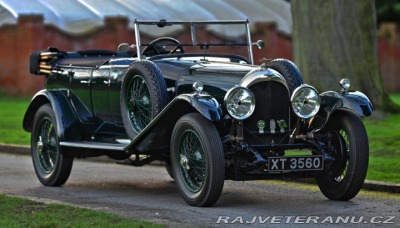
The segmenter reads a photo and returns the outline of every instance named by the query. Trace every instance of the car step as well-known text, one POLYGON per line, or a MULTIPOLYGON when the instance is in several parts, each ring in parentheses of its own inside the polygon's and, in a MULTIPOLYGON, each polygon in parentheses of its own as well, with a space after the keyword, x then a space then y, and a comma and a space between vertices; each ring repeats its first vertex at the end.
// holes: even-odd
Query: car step
POLYGON ((108 150, 125 151, 124 148, 129 144, 121 143, 106 143, 96 142, 84 141, 80 141, 78 142, 60 142, 60 146, 67 147, 71 147, 82 148, 91 149, 108 150))

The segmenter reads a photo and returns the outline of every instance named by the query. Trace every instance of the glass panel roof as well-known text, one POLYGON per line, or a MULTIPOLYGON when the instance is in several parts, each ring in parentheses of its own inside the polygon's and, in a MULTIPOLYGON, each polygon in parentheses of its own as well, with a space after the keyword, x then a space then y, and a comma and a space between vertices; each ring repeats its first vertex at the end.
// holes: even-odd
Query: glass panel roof
MULTIPOLYGON (((244 20, 248 18, 252 24, 259 22, 265 22, 276 23, 278 31, 285 34, 290 35, 292 28, 292 22, 290 8, 290 4, 283 0, 255 0, 251 1, 235 0, 161 0, 66 0, 62 1, 48 0, 0 0, 0 26, 7 24, 16 24, 19 15, 40 14, 44 16, 44 23, 54 25, 66 33, 75 34, 85 33, 98 28, 103 25, 105 17, 122 16, 128 17, 131 21, 129 24, 133 30, 133 20, 158 20, 162 19, 171 20, 244 20)), ((218 25, 210 25, 207 29, 219 35, 226 37, 235 37, 244 35, 245 29, 227 29, 218 25)), ((177 32, 182 28, 178 26, 174 26, 167 29, 153 29, 147 25, 140 28, 141 32, 150 36, 162 36, 168 33, 177 32)))

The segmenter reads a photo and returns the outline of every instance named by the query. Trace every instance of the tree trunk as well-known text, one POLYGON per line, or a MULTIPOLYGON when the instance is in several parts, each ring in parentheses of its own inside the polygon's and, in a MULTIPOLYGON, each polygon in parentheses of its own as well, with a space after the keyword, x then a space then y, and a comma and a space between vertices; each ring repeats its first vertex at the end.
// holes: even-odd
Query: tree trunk
POLYGON ((378 59, 377 38, 375 7, 374 0, 292 0, 291 5, 293 20, 293 38, 295 63, 297 63, 306 83, 313 85, 320 91, 333 90, 340 90, 339 82, 341 78, 349 78, 351 82, 351 89, 363 92, 369 97, 375 109, 380 109, 384 111, 394 111, 399 108, 391 101, 384 87, 380 71, 378 59))

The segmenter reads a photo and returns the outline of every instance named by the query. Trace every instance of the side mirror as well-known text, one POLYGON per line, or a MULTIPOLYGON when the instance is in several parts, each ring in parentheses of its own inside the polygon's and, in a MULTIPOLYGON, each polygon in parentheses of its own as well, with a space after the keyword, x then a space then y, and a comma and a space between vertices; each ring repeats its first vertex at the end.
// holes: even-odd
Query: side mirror
POLYGON ((251 45, 255 46, 259 47, 257 48, 260 49, 264 48, 265 44, 263 40, 259 40, 251 45))

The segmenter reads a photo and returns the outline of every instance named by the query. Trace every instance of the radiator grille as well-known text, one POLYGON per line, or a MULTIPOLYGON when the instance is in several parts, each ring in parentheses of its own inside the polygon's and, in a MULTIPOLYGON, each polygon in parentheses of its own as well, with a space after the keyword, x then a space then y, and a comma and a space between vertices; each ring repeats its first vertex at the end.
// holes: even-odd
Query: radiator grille
POLYGON ((273 81, 268 81, 255 84, 248 88, 253 92, 256 102, 255 112, 247 119, 243 123, 245 129, 244 134, 245 141, 250 144, 272 143, 272 139, 276 143, 283 143, 287 140, 282 141, 288 133, 290 129, 290 99, 288 90, 283 84, 273 81), (264 133, 260 133, 257 122, 261 120, 265 121, 266 125, 264 129, 264 133), (281 121, 284 120, 287 126, 282 133, 277 121, 281 121), (276 126, 275 133, 271 132, 270 122, 273 118, 276 126))

